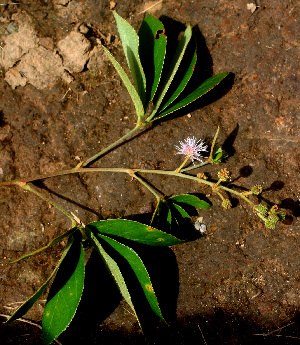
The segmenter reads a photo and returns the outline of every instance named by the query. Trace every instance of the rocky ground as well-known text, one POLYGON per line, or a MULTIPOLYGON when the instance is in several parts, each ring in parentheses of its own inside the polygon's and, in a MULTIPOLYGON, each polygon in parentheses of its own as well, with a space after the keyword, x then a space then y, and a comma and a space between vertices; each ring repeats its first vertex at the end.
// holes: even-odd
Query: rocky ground
MULTIPOLYGON (((211 200, 213 207, 200 213, 207 226, 207 234, 202 238, 172 248, 173 252, 155 252, 155 261, 162 271, 169 272, 168 261, 175 273, 178 265, 179 281, 171 292, 175 295, 178 286, 177 318, 168 329, 161 326, 153 332, 153 343, 161 344, 296 344, 300 341, 299 318, 300 296, 299 213, 299 62, 299 5, 293 0, 246 1, 242 0, 149 1, 51 0, 21 0, 18 4, 0 5, 1 60, 0 99, 0 181, 49 173, 74 166, 129 131, 135 123, 134 107, 123 84, 101 49, 103 43, 125 67, 125 61, 111 9, 115 10, 138 30, 145 15, 149 13, 162 20, 171 35, 189 23, 194 28, 198 45, 200 78, 225 71, 232 72, 233 83, 181 113, 170 117, 113 151, 94 165, 104 167, 127 167, 172 170, 180 164, 180 156, 176 155, 175 145, 188 136, 210 140, 220 125, 220 140, 230 155, 225 165, 231 171, 234 184, 248 188, 257 183, 262 184, 264 189, 261 200, 278 205, 286 214, 286 220, 273 230, 267 230, 248 206, 234 200, 234 208, 225 212, 216 196, 208 196, 209 190, 190 183, 164 177, 148 179, 167 195, 181 193, 201 193, 211 200)), ((0 311, 3 320, 38 289, 50 274, 65 244, 61 244, 38 256, 12 266, 8 262, 47 243, 69 227, 68 219, 34 195, 12 187, 0 187, 0 311)), ((105 218, 131 217, 153 211, 155 199, 144 188, 123 175, 103 174, 56 177, 45 181, 40 191, 82 219, 84 223, 105 218)), ((80 329, 79 334, 70 328, 61 338, 62 344, 70 344, 76 335, 84 344, 143 344, 147 343, 128 307, 123 302, 113 311, 119 302, 117 297, 109 313, 105 314, 93 330, 80 329)), ((1 344, 40 344, 40 331, 25 323, 17 322, 10 326, 0 325, 1 344)), ((24 318, 36 322, 41 320, 45 299, 41 299, 24 318)), ((111 290, 96 290, 95 296, 101 295, 100 302, 109 299, 111 290)), ((215 179, 219 165, 203 169, 215 179)), ((101 285, 101 272, 94 283, 101 285)))

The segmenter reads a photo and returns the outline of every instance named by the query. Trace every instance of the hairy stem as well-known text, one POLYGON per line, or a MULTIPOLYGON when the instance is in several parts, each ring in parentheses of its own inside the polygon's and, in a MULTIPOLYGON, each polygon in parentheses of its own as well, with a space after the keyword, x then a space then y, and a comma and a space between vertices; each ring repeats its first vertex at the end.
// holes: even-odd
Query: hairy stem
MULTIPOLYGON (((237 195, 248 203, 255 209, 255 205, 241 192, 241 193, 230 188, 220 185, 218 185, 216 189, 216 183, 205 180, 192 175, 185 174, 181 172, 174 171, 160 170, 134 169, 122 168, 90 168, 76 167, 76 168, 65 170, 51 174, 45 175, 40 175, 30 178, 11 181, 5 182, 1 182, 0 186, 11 185, 18 185, 25 189, 30 188, 26 183, 49 178, 57 176, 60 176, 77 173, 107 172, 126 173, 135 178, 140 182, 146 186, 144 181, 139 179, 135 174, 136 172, 140 173, 165 175, 177 177, 192 180, 198 183, 207 185, 211 187, 213 191, 220 189, 224 190, 230 193, 237 195), (21 185, 26 184, 23 186, 21 185)), ((59 209, 53 202, 43 196, 39 195, 46 200, 49 200, 49 202, 59 209)), ((73 220, 74 218, 70 215, 64 211, 65 214, 73 220)), ((157 192, 150 191, 156 196, 157 192)), ((38 192, 35 191, 38 196, 38 192)))
POLYGON ((133 129, 126 134, 104 149, 91 157, 80 164, 79 165, 78 167, 85 167, 96 160, 115 147, 124 141, 137 131, 143 126, 142 123, 138 123, 133 129))
POLYGON ((207 161, 197 164, 191 166, 186 168, 181 169, 180 172, 184 172, 196 169, 200 167, 204 166, 208 164, 210 164, 210 163, 207 159, 207 161))
POLYGON ((213 155, 214 149, 216 142, 219 132, 220 127, 218 126, 215 136, 214 136, 211 148, 210 154, 208 160, 209 163, 213 163, 213 155))
POLYGON ((31 192, 38 196, 49 203, 55 207, 68 217, 71 221, 72 223, 72 227, 76 226, 77 223, 73 216, 66 211, 61 207, 42 194, 37 191, 33 188, 27 184, 19 184, 23 189, 31 192))
POLYGON ((129 175, 136 179, 138 181, 143 185, 156 197, 157 201, 161 200, 160 199, 160 196, 156 192, 148 183, 138 176, 133 172, 134 173, 129 173, 129 175))
POLYGON ((180 172, 182 169, 186 164, 190 158, 191 157, 186 157, 184 161, 182 163, 175 171, 176 172, 180 172))

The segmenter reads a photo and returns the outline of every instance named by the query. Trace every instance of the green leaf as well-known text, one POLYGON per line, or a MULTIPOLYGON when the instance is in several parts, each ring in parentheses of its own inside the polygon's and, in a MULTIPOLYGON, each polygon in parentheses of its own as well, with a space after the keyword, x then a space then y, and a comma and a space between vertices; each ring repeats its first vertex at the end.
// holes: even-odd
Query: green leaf
POLYGON ((170 85, 173 80, 182 60, 187 46, 191 38, 192 34, 192 30, 190 26, 188 26, 185 31, 181 39, 178 44, 174 57, 171 64, 169 72, 166 78, 166 81, 163 87, 156 104, 155 105, 155 109, 157 110, 160 106, 166 93, 168 90, 170 85))
POLYGON ((46 306, 44 310, 42 322, 43 334, 43 344, 48 345, 55 339, 65 330, 72 320, 77 309, 83 291, 84 281, 84 257, 81 234, 79 232, 74 235, 74 240, 68 253, 61 264, 49 292, 46 306))
POLYGON ((167 39, 165 33, 165 29, 162 23, 151 15, 147 15, 144 19, 140 28, 139 32, 140 44, 139 51, 142 64, 146 75, 147 85, 147 98, 152 101, 158 86, 161 76, 166 50, 166 45, 167 39))
POLYGON ((154 246, 170 246, 184 242, 175 237, 171 235, 150 226, 134 221, 122 219, 112 219, 108 220, 103 220, 87 224, 92 228, 96 229, 101 234, 113 235, 137 242, 154 246))
POLYGON ((145 104, 146 86, 146 80, 142 65, 140 60, 139 53, 139 37, 131 25, 114 11, 113 12, 116 21, 122 44, 126 59, 134 81, 136 88, 141 99, 143 104, 145 104))
POLYGON ((168 207, 167 221, 171 227, 172 219, 172 213, 170 209, 168 207))
POLYGON ((68 253, 70 249, 73 242, 73 238, 70 238, 57 265, 48 279, 33 296, 28 299, 24 304, 19 307, 16 311, 6 322, 6 323, 11 322, 23 316, 34 304, 40 297, 44 291, 51 280, 57 272, 61 264, 68 253))
POLYGON ((143 262, 137 253, 131 248, 113 239, 103 235, 97 235, 105 241, 112 247, 128 262, 135 274, 141 286, 149 304, 152 309, 155 313, 157 315, 165 322, 164 318, 161 312, 157 298, 155 294, 153 286, 146 268, 143 263, 143 262))
POLYGON ((172 203, 172 205, 180 215, 183 218, 190 218, 189 214, 179 205, 175 203, 172 203))
POLYGON ((204 209, 211 207, 208 203, 200 199, 196 196, 187 194, 182 194, 171 197, 167 199, 161 199, 158 204, 155 210, 152 218, 151 225, 161 229, 176 230, 180 230, 181 227, 187 227, 187 221, 190 217, 189 213, 184 208, 188 206, 196 207, 204 209))
POLYGON ((12 264, 20 261, 30 257, 34 255, 38 254, 43 251, 58 243, 64 239, 66 237, 70 235, 76 231, 76 228, 73 228, 71 229, 60 236, 56 238, 47 245, 33 252, 26 254, 23 256, 15 260, 10 262, 12 264))
POLYGON ((190 217, 189 215, 181 206, 171 202, 168 199, 167 202, 169 209, 172 215, 172 220, 171 227, 174 226, 174 221, 177 227, 181 228, 180 227, 185 225, 186 224, 186 220, 184 219, 190 219, 190 217))
POLYGON ((198 197, 194 195, 184 194, 180 194, 182 195, 177 195, 172 197, 168 199, 168 201, 172 201, 174 203, 182 204, 186 204, 190 206, 192 206, 203 209, 206 209, 210 207, 210 204, 198 198, 198 197))
POLYGON ((126 87, 134 104, 136 110, 137 116, 139 119, 143 117, 144 113, 144 109, 143 104, 140 97, 135 88, 132 84, 124 70, 107 49, 103 45, 102 47, 120 76, 126 87))
POLYGON ((190 63, 180 83, 175 91, 170 98, 162 107, 159 112, 161 112, 165 109, 172 103, 173 103, 176 98, 180 95, 185 88, 192 75, 193 74, 197 59, 197 55, 196 46, 195 47, 194 53, 193 55, 190 63))
POLYGON ((218 164, 223 160, 227 158, 228 156, 227 152, 222 149, 221 144, 220 146, 219 144, 214 147, 213 158, 213 162, 214 164, 218 164))
POLYGON ((84 230, 87 236, 91 241, 98 253, 104 260, 107 266, 115 280, 116 284, 117 284, 122 295, 125 300, 129 305, 132 309, 138 321, 139 321, 138 317, 131 299, 131 297, 126 284, 123 276, 117 264, 106 252, 95 235, 94 235, 92 230, 91 229, 89 224, 88 226, 86 226, 84 230))
POLYGON ((164 116, 173 112, 189 104, 204 95, 211 90, 221 82, 228 74, 229 73, 225 72, 211 77, 204 82, 195 90, 183 99, 171 107, 160 113, 151 121, 153 121, 164 116))

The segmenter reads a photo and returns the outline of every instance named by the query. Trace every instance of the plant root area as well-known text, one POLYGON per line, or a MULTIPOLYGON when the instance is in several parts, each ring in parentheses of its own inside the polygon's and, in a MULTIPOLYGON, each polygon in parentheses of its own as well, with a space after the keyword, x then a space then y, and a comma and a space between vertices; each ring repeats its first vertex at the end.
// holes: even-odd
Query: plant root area
MULTIPOLYGON (((210 201, 212 208, 198 211, 207 227, 206 235, 170 249, 149 251, 148 259, 158 288, 158 297, 170 326, 159 323, 153 316, 144 315, 147 331, 143 334, 129 306, 122 302, 99 258, 86 269, 90 272, 83 299, 90 307, 79 309, 74 321, 58 339, 63 344, 182 344, 222 345, 227 344, 300 344, 299 312, 300 308, 299 201, 299 54, 299 6, 292 0, 252 1, 207 0, 183 1, 22 0, 16 4, 0 5, 1 56, 0 61, 0 182, 30 177, 73 167, 101 150, 132 129, 136 120, 134 107, 124 85, 100 46, 105 45, 127 71, 126 62, 111 9, 115 10, 137 30, 146 14, 151 14, 164 23, 170 45, 188 23, 193 27, 198 48, 198 74, 200 80, 221 72, 231 72, 232 83, 225 83, 192 105, 157 122, 97 161, 93 166, 174 170, 182 163, 182 157, 176 154, 175 146, 190 135, 210 143, 219 125, 221 130, 218 141, 229 154, 226 162, 197 169, 195 173, 204 172, 215 182, 218 171, 225 167, 231 171, 232 180, 230 185, 238 190, 249 189, 257 183, 263 186, 263 195, 251 201, 278 205, 287 218, 273 230, 267 230, 251 208, 242 200, 232 199, 233 209, 223 210, 220 199, 206 187, 166 176, 143 176, 164 195, 195 193, 210 201)), ((41 344, 41 319, 46 300, 45 294, 24 317, 8 326, 2 323, 46 281, 59 259, 66 242, 61 243, 34 257, 12 265, 9 262, 48 243, 71 227, 68 218, 38 197, 17 187, 1 186, 0 194, 0 344, 41 344)), ((96 173, 55 177, 35 183, 35 188, 86 223, 102 219, 124 217, 130 219, 147 218, 155 208, 155 199, 149 191, 125 174, 109 173, 96 173)), ((184 238, 186 228, 180 229, 184 238)))

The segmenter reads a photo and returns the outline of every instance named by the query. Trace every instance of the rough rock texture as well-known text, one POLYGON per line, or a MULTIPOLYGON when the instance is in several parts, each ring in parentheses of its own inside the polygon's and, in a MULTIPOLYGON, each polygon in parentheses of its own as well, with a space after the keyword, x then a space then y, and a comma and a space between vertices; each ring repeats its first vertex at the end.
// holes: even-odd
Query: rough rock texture
POLYGON ((63 58, 65 68, 69 70, 71 73, 73 72, 77 73, 83 70, 89 58, 89 52, 91 48, 91 44, 81 33, 77 32, 71 32, 70 34, 60 41, 59 41, 57 45, 60 52, 63 58))
POLYGON ((21 61, 12 69, 9 70, 6 74, 5 80, 14 88, 17 86, 24 86, 26 82, 27 82, 39 89, 43 89, 48 87, 52 87, 57 80, 61 77, 66 83, 70 83, 73 79, 65 70, 60 57, 54 52, 48 50, 42 46, 37 47, 39 48, 32 49, 22 57, 21 61))
POLYGON ((38 41, 36 32, 32 25, 32 21, 28 21, 28 15, 23 14, 12 17, 16 22, 15 30, 18 32, 11 32, 4 36, 2 50, 2 57, 0 61, 0 65, 5 69, 12 67, 21 57, 31 49, 38 46, 38 41))

